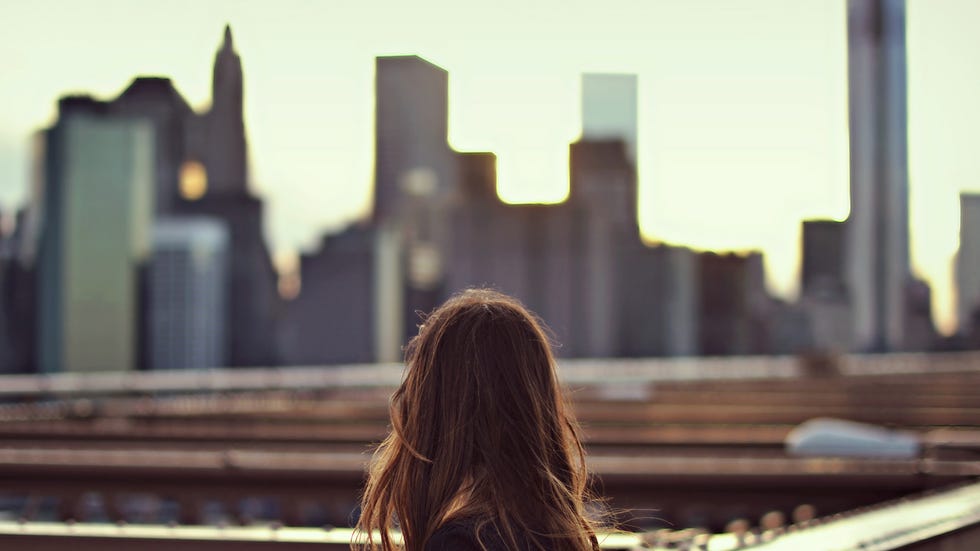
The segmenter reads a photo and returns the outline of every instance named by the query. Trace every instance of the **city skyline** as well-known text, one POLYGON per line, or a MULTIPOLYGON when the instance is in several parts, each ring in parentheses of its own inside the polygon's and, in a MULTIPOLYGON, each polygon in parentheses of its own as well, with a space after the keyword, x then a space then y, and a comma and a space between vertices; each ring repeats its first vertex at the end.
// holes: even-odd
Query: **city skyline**
MULTIPOLYGON (((28 105, 9 100, 0 111, 0 206, 8 210, 27 190, 27 136, 8 135, 24 126, 17 119, 32 117, 27 132, 49 121, 42 114, 58 94, 87 90, 102 98, 116 93, 137 74, 166 74, 196 107, 207 94, 211 71, 201 68, 215 48, 217 29, 201 30, 224 16, 233 26, 245 73, 245 106, 253 174, 251 188, 270 200, 270 222, 265 230, 277 251, 316 243, 322 227, 335 227, 368 211, 371 173, 373 54, 418 53, 450 71, 450 141, 459 151, 491 150, 499 154, 500 193, 506 200, 559 199, 567 187, 567 144, 576 138, 578 78, 581 72, 626 72, 640 75, 640 221, 646 237, 704 249, 759 248, 766 253, 770 283, 783 294, 796 285, 799 253, 799 221, 806 218, 847 216, 847 122, 845 4, 796 3, 811 26, 833 24, 796 34, 786 30, 729 44, 736 51, 758 49, 757 74, 742 65, 711 73, 707 58, 714 54, 731 63, 734 55, 718 49, 725 36, 691 35, 690 43, 707 40, 709 44, 665 65, 680 73, 663 75, 632 60, 613 60, 602 36, 591 42, 598 54, 576 59, 572 42, 559 71, 518 62, 506 51, 497 65, 488 58, 496 43, 458 55, 435 44, 412 46, 413 41, 395 33, 387 42, 407 44, 395 53, 367 36, 365 49, 344 53, 344 37, 308 36, 282 40, 289 24, 306 30, 314 23, 293 18, 279 26, 256 27, 254 6, 230 18, 214 5, 194 16, 179 53, 139 48, 158 39, 152 28, 131 48, 111 54, 103 43, 104 64, 55 67, 54 97, 37 96, 25 113, 12 113, 10 105, 28 105), (288 88, 307 105, 271 100, 269 71, 274 52, 294 54, 294 79, 307 79, 308 89, 288 88), (336 107, 329 93, 311 84, 333 81, 356 109, 343 124, 323 123, 321 107, 336 107), (785 60, 762 50, 782 41, 795 46, 796 61, 816 63, 823 70, 765 74, 785 60), (277 120, 286 126, 308 123, 319 141, 291 142, 268 129, 277 120), (332 40, 337 51, 317 66, 305 63, 309 45, 332 40), (516 115, 525 117, 523 141, 486 125, 489 117, 505 126, 516 115), (784 181, 792 174, 795 180, 829 180, 820 186, 798 184, 793 193, 766 191, 773 181, 784 181), (543 170, 536 197, 517 193, 532 182, 531 165, 543 170), (561 121, 565 128, 533 131, 547 114, 561 121), (732 85, 726 91, 729 103, 717 103, 715 87, 732 85), (812 40, 838 53, 817 55, 812 40), (494 98, 488 91, 513 102, 479 103, 494 98), (784 104, 766 104, 778 93, 784 94, 784 104), (739 134, 743 138, 740 150, 729 142, 739 134), (522 183, 513 173, 518 168, 529 178, 522 183), (763 132, 746 133, 755 123, 763 127, 763 132), (791 139, 777 145, 774 136, 791 139), (336 171, 347 166, 346 178, 336 171)), ((923 183, 923 165, 928 169, 930 150, 948 165, 931 173, 966 176, 975 172, 956 138, 924 140, 922 128, 956 126, 921 114, 922 55, 937 44, 920 42, 931 32, 948 47, 955 39, 921 27, 936 23, 912 2, 909 6, 909 130, 912 259, 914 271, 927 277, 936 289, 935 313, 943 329, 949 330, 951 262, 957 239, 958 190, 978 189, 967 181, 923 183)), ((700 2, 695 9, 668 5, 686 29, 703 9, 709 32, 724 31, 719 13, 744 24, 747 13, 727 13, 719 3, 700 2)), ((762 1, 738 3, 749 11, 773 10, 775 20, 795 10, 762 1)), ((543 43, 526 49, 533 63, 547 57, 543 43)), ((978 115, 965 105, 942 103, 937 109, 963 108, 965 120, 978 115)), ((945 60, 929 60, 929 75, 941 74, 945 60)), ((532 30, 540 21, 516 23, 513 32, 532 30)), ((459 21, 460 9, 448 5, 438 8, 459 21)), ((656 61, 671 61, 652 47, 656 61)), ((294 125, 293 138, 309 137, 294 125)), ((628 29, 640 29, 637 22, 621 21, 628 29)), ((555 12, 566 24, 576 18, 555 12)), ((947 12, 944 20, 955 23, 957 18, 947 12)), ((9 37, 0 43, 6 54, 9 37)), ((120 19, 128 8, 119 4, 120 19)), ((581 22, 578 32, 591 30, 581 22)), ((17 96, 10 88, 2 96, 17 96)))

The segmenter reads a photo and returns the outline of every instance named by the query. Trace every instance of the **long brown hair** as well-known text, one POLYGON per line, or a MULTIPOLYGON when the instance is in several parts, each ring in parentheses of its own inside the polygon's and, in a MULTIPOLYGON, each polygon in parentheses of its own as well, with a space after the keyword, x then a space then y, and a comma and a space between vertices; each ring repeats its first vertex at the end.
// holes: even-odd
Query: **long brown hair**
POLYGON ((359 548, 372 551, 395 551, 390 529, 397 523, 401 531, 404 551, 422 551, 429 538, 447 519, 473 519, 478 529, 491 525, 510 549, 516 549, 518 540, 551 551, 585 551, 596 549, 594 525, 586 513, 588 476, 578 429, 557 380, 556 365, 544 326, 515 299, 490 290, 476 289, 459 293, 429 315, 406 349, 406 377, 390 399, 391 431, 375 453, 362 499, 358 531, 367 539, 359 548))

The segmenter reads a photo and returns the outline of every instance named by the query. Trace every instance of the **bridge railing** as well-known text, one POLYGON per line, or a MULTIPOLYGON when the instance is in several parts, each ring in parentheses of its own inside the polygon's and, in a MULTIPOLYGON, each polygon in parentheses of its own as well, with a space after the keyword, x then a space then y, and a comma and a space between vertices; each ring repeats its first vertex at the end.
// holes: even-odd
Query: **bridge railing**
MULTIPOLYGON (((181 370, 168 371, 82 374, 68 373, 41 375, 0 375, 0 398, 90 395, 244 391, 277 389, 298 390, 363 387, 394 387, 402 380, 403 364, 351 365, 233 369, 181 370)), ((792 378, 813 374, 813 364, 828 364, 834 372, 846 375, 902 374, 980 371, 980 351, 933 354, 848 355, 819 359, 787 356, 658 358, 640 359, 568 359, 560 361, 560 376, 569 384, 683 381, 692 380, 728 380, 792 378)))
MULTIPOLYGON (((619 533, 599 536, 601 548, 609 550, 648 549, 698 549, 706 551, 733 551, 743 549, 762 551, 882 551, 894 549, 912 549, 919 551, 963 550, 980 548, 980 481, 912 498, 908 498, 829 517, 760 532, 744 531, 737 533, 709 534, 691 530, 669 530, 648 534, 619 533)), ((53 523, 0 521, 0 546, 7 548, 27 548, 38 551, 59 550, 70 545, 73 551, 155 550, 199 550, 204 551, 314 549, 337 551, 349 548, 355 537, 351 529, 285 528, 275 525, 240 527, 172 526, 53 523)))

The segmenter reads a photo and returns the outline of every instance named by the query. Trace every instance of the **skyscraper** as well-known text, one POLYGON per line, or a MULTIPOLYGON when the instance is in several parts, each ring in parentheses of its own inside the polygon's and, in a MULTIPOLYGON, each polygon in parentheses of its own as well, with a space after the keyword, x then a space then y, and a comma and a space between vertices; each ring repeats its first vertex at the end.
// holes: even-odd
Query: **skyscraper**
POLYGON ((247 149, 243 113, 243 76, 241 60, 235 50, 230 27, 226 25, 222 44, 215 57, 212 86, 212 107, 207 116, 206 164, 209 193, 218 194, 244 194, 247 189, 247 149))
POLYGON ((147 309, 149 332, 148 339, 148 359, 150 369, 193 369, 225 367, 228 361, 228 343, 226 335, 227 273, 229 239, 226 225, 216 218, 194 217, 160 219, 153 226, 153 253, 149 273, 149 288, 147 309))
POLYGON ((452 235, 447 274, 447 291, 451 293, 473 286, 489 286, 523 300, 528 300, 528 262, 527 209, 516 205, 507 205, 497 196, 496 157, 493 153, 460 153, 460 187, 453 203, 451 218, 452 235))
POLYGON ((155 212, 159 215, 172 215, 179 204, 180 196, 178 184, 180 166, 187 156, 187 129, 198 117, 174 86, 169 78, 159 77, 137 77, 117 98, 108 103, 107 108, 114 115, 145 119, 151 122, 154 130, 155 152, 154 160, 156 169, 154 200, 155 212))
POLYGON ((247 177, 247 148, 243 115, 243 77, 241 60, 235 51, 230 28, 226 27, 222 44, 215 57, 212 106, 208 113, 188 119, 186 130, 186 156, 180 172, 184 175, 191 174, 192 184, 181 191, 195 191, 184 195, 176 211, 180 215, 205 216, 220 219, 226 225, 229 235, 229 283, 230 293, 226 327, 230 340, 229 365, 237 367, 274 365, 277 361, 276 337, 280 301, 277 291, 277 278, 263 234, 263 202, 249 193, 247 177))
POLYGON ((412 335, 419 320, 417 312, 432 311, 443 298, 445 279, 445 256, 449 248, 448 217, 447 205, 457 184, 457 158, 448 144, 448 75, 445 70, 417 56, 377 57, 375 78, 376 104, 375 182, 372 221, 377 227, 375 314, 376 358, 380 361, 396 361, 400 356, 401 345, 412 335))
POLYGON ((753 252, 744 255, 735 253, 719 254, 707 252, 698 256, 697 276, 699 280, 698 305, 699 352, 704 355, 733 355, 756 354, 764 352, 763 338, 758 316, 759 302, 765 298, 761 253, 753 252))
MULTIPOLYGON (((241 61, 236 53, 230 29, 226 27, 221 45, 215 57, 212 106, 207 113, 195 114, 167 77, 137 77, 119 97, 105 103, 86 97, 70 97, 60 100, 60 121, 37 140, 40 148, 36 179, 19 254, 28 269, 37 255, 39 320, 38 363, 45 370, 62 370, 63 311, 71 297, 55 291, 63 284, 72 288, 82 281, 65 275, 64 264, 74 236, 64 225, 93 217, 93 227, 99 229, 131 211, 120 208, 127 200, 143 206, 141 180, 133 175, 133 185, 99 204, 88 205, 69 217, 65 213, 76 204, 66 202, 77 172, 91 189, 87 199, 99 198, 119 181, 99 178, 89 164, 103 163, 107 170, 122 163, 147 163, 152 180, 147 203, 153 210, 127 221, 133 228, 118 226, 113 238, 131 230, 141 232, 147 249, 153 216, 204 216, 219 219, 226 229, 228 266, 223 286, 230 290, 226 308, 222 308, 228 349, 226 366, 274 365, 277 361, 276 326, 280 309, 275 273, 263 235, 263 203, 248 192, 247 149, 243 111, 243 77, 241 61), (112 142, 108 128, 130 123, 150 132, 148 141, 141 137, 115 152, 120 158, 101 148, 90 154, 89 150, 112 142), (83 143, 74 127, 93 129, 92 143, 83 143), (144 145, 150 148, 150 159, 142 159, 144 145)), ((149 342, 141 342, 128 365, 150 360, 149 342)), ((145 338, 153 332, 144 326, 149 319, 144 315, 132 322, 132 330, 145 338)), ((146 251, 139 255, 139 263, 148 258, 146 251)), ((117 286, 128 297, 126 288, 117 286)))
POLYGON ((376 149, 375 190, 373 216, 376 222, 384 222, 408 208, 413 198, 423 198, 429 203, 449 193, 455 182, 455 158, 448 144, 448 73, 443 69, 417 56, 377 57, 376 64, 376 149))
POLYGON ((640 240, 636 206, 637 186, 636 172, 637 142, 637 79, 635 75, 619 74, 584 74, 582 78, 581 116, 582 120, 582 138, 570 147, 570 200, 582 214, 580 237, 573 240, 579 251, 581 277, 575 292, 581 311, 576 313, 572 339, 580 343, 582 355, 597 357, 619 356, 626 351, 641 351, 636 339, 654 339, 653 335, 642 336, 626 328, 647 327, 640 318, 650 314, 631 307, 633 291, 624 286, 630 272, 644 265, 650 251, 640 240))
POLYGON ((374 264, 376 243, 373 228, 354 224, 341 233, 322 238, 319 251, 301 255, 300 266, 302 280, 299 295, 285 304, 283 320, 280 325, 281 361, 291 365, 323 365, 349 363, 367 363, 375 360, 375 322, 373 314, 375 279, 381 276, 374 264))
POLYGON ((263 234, 263 202, 249 195, 209 195, 197 201, 184 203, 180 211, 181 215, 204 216, 220 220, 228 227, 229 243, 228 284, 230 291, 226 322, 230 344, 229 367, 249 367, 274 365, 278 362, 277 339, 279 315, 281 308, 276 275, 263 234))
POLYGON ((846 223, 830 220, 807 220, 802 223, 802 247, 801 294, 807 297, 824 297, 842 300, 846 298, 844 275, 843 267, 845 263, 844 250, 844 233, 846 229, 846 223))
POLYGON ((626 252, 626 245, 639 241, 635 196, 636 188, 636 175, 624 140, 620 137, 601 141, 580 141, 570 145, 570 195, 568 207, 576 236, 569 241, 578 265, 572 269, 578 273, 576 286, 567 300, 577 304, 568 338, 581 348, 581 355, 592 357, 610 357, 618 354, 623 333, 619 323, 618 310, 622 308, 621 300, 629 300, 620 284, 623 270, 631 269, 630 263, 636 256, 626 252))
POLYGON ((978 324, 980 320, 980 194, 964 194, 960 196, 961 211, 960 226, 960 244, 956 259, 957 330, 960 334, 969 335, 980 331, 978 324))
POLYGON ((906 326, 905 295, 911 282, 909 260, 906 95, 905 0, 848 0, 850 177, 850 214, 847 224, 847 276, 855 333, 854 346, 860 350, 900 350, 904 345, 906 326))
POLYGON ((622 140, 625 144, 630 161, 635 165, 637 149, 637 76, 629 74, 605 74, 587 73, 582 76, 582 140, 622 140))
POLYGON ((701 288, 699 270, 701 261, 699 255, 690 249, 665 245, 650 247, 636 239, 619 246, 625 253, 620 257, 623 265, 619 271, 618 315, 621 355, 630 357, 673 356, 692 356, 699 354, 700 338, 699 304, 701 288))
POLYGON ((68 98, 61 101, 59 121, 47 134, 44 174, 43 213, 44 224, 39 253, 39 311, 38 361, 42 372, 134 369, 138 360, 139 322, 139 266, 148 258, 154 180, 152 128, 144 121, 102 116, 105 105, 86 98, 68 98))
POLYGON ((12 306, 11 295, 8 290, 13 282, 13 273, 16 267, 15 243, 13 233, 7 231, 5 216, 9 216, 0 209, 0 373, 13 372, 16 368, 16 347, 12 340, 12 322, 15 318, 12 306))
MULTIPOLYGON (((7 333, 13 354, 9 357, 8 371, 26 373, 35 369, 37 322, 37 305, 35 268, 34 263, 37 243, 34 238, 36 226, 32 226, 31 208, 35 202, 32 200, 17 212, 13 236, 13 256, 6 264, 1 298, 8 320, 7 333)), ((41 131, 34 135, 35 151, 42 155, 45 132, 41 131)), ((34 178, 43 179, 43 171, 36 168, 34 178)), ((43 159, 35 159, 35 164, 43 164, 43 159)))
POLYGON ((824 351, 844 352, 853 348, 853 326, 851 309, 847 289, 845 267, 845 240, 847 223, 830 220, 809 220, 802 223, 802 258, 800 306, 809 318, 809 347, 824 351))

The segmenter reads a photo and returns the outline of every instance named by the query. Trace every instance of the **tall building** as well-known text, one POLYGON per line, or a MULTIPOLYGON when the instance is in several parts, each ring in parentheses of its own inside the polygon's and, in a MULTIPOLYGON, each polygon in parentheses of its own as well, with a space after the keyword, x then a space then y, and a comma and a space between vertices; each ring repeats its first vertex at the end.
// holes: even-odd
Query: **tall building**
POLYGON ((200 114, 193 112, 169 80, 158 77, 139 77, 117 98, 107 105, 111 113, 142 118, 152 123, 157 139, 156 151, 157 169, 156 197, 159 202, 156 211, 159 216, 201 216, 221 220, 228 232, 228 265, 226 285, 230 292, 224 325, 229 345, 226 365, 239 367, 277 364, 276 334, 280 305, 277 290, 277 278, 263 234, 263 205, 261 200, 251 195, 248 189, 247 141, 243 116, 243 71, 230 28, 226 27, 221 44, 214 58, 211 110, 200 114))
POLYGON ((40 234, 43 222, 46 153, 49 130, 37 130, 30 136, 31 150, 30 181, 26 205, 18 212, 14 238, 16 254, 19 265, 29 270, 33 269, 40 244, 40 234))
POLYGON ((569 146, 570 193, 567 202, 553 205, 505 205, 496 194, 495 155, 486 153, 458 154, 459 182, 450 202, 450 251, 446 265, 446 292, 452 292, 471 285, 486 285, 514 295, 544 319, 560 345, 557 352, 564 357, 611 357, 623 354, 624 327, 639 320, 621 316, 621 307, 631 294, 622 285, 624 272, 632 269, 634 249, 626 250, 626 243, 640 243, 636 211, 636 176, 628 142, 635 139, 635 77, 596 75, 583 78, 583 120, 595 123, 584 127, 583 138, 569 146), (614 86, 596 87, 588 83, 606 83, 611 80, 614 86), (624 108, 629 116, 620 116, 624 108))
POLYGON ((635 165, 637 156, 637 76, 629 74, 605 74, 587 73, 582 76, 582 138, 587 141, 620 140, 626 144, 626 150, 631 162, 635 165))
POLYGON ((300 262, 301 286, 298 296, 286 303, 284 320, 281 325, 280 346, 283 362, 290 365, 323 365, 349 363, 365 363, 375 361, 375 339, 374 300, 375 278, 381 276, 375 268, 376 235, 372 228, 361 225, 347 227, 343 232, 323 238, 318 252, 302 255, 300 262))
MULTIPOLYGON (((276 328, 281 307, 277 290, 277 278, 263 234, 263 203, 248 192, 247 151, 243 113, 243 76, 240 58, 236 53, 230 29, 226 27, 221 45, 215 57, 212 104, 208 113, 195 113, 167 77, 137 77, 118 98, 105 102, 83 97, 64 98, 59 105, 66 121, 80 116, 93 121, 140 121, 150 132, 152 184, 150 190, 151 217, 202 216, 219 219, 227 230, 228 244, 225 288, 230 288, 224 324, 228 346, 226 364, 230 366, 274 365, 277 361, 276 328)), ((64 206, 59 187, 81 161, 62 153, 61 123, 36 140, 42 150, 36 157, 46 160, 35 171, 39 176, 32 190, 19 256, 28 271, 34 265, 35 245, 59 251, 61 228, 64 206)), ((61 273, 59 252, 36 262, 38 268, 41 317, 49 320, 63 300, 43 291, 53 284, 45 279, 61 273)), ((59 364, 49 357, 61 357, 61 351, 48 347, 43 337, 36 348, 46 356, 37 360, 45 369, 59 364)), ((139 360, 149 361, 149 343, 140 343, 139 360)), ((139 319, 140 334, 149 337, 146 315, 139 319)), ((60 340, 49 327, 47 339, 60 340)))
POLYGON ((228 290, 227 281, 229 238, 227 229, 222 220, 203 218, 167 218, 158 220, 153 226, 153 252, 149 272, 147 315, 148 319, 148 359, 150 368, 155 370, 194 369, 224 367, 228 365, 228 344, 226 328, 226 310, 228 306, 228 290))
POLYGON ((569 146, 570 191, 568 201, 554 205, 505 205, 496 194, 495 157, 487 153, 458 154, 459 184, 450 196, 450 245, 446 270, 446 292, 452 292, 471 285, 487 285, 517 296, 548 323, 559 345, 558 353, 565 357, 610 357, 624 354, 624 329, 639 319, 621 315, 621 307, 633 294, 623 286, 624 274, 635 267, 632 262, 645 248, 640 242, 636 211, 636 176, 635 172, 636 104, 635 77, 618 75, 588 75, 583 78, 583 138, 569 146), (639 247, 626 249, 634 242, 639 247))
POLYGON ((67 98, 61 101, 58 123, 47 132, 44 173, 43 221, 38 268, 39 327, 38 336, 38 361, 41 372, 127 370, 135 368, 139 357, 139 269, 149 255, 149 237, 153 205, 153 129, 144 121, 105 116, 105 105, 86 98, 67 98))
POLYGON ((452 190, 456 180, 454 155, 448 144, 448 73, 443 69, 417 56, 393 56, 376 58, 375 96, 376 100, 375 185, 373 215, 374 221, 382 223, 400 215, 415 202, 422 198, 427 204, 442 199, 452 190))
POLYGON ((586 356, 587 344, 579 338, 589 320, 583 318, 585 302, 590 299, 586 292, 584 266, 584 248, 580 245, 585 241, 586 215, 581 205, 569 200, 563 203, 552 205, 533 204, 517 207, 526 212, 527 232, 525 238, 527 246, 528 294, 526 304, 543 319, 551 329, 558 344, 556 354, 565 357, 579 357, 586 356))
POLYGON ((845 223, 831 220, 807 220, 802 223, 802 254, 801 291, 804 296, 831 296, 842 299, 846 298, 845 265, 845 223))
POLYGON ((980 332, 980 194, 969 194, 965 193, 960 195, 960 243, 956 258, 957 331, 963 335, 971 335, 980 332))
POLYGON ((180 168, 185 159, 198 156, 188 150, 188 133, 197 116, 169 79, 161 77, 137 77, 122 93, 108 104, 107 108, 112 114, 144 119, 152 123, 155 140, 155 154, 154 159, 156 170, 154 189, 155 212, 160 216, 172 215, 178 207, 180 199, 180 168))
POLYGON ((630 262, 633 258, 624 249, 625 245, 639 240, 636 205, 636 174, 625 143, 621 138, 606 140, 583 140, 572 144, 570 148, 570 191, 568 208, 578 220, 574 222, 577 235, 572 241, 579 264, 575 269, 580 280, 569 299, 577 304, 577 311, 573 317, 575 329, 570 336, 582 349, 582 355, 590 357, 611 357, 619 354, 622 330, 618 311, 629 292, 619 286, 622 271, 631 269, 630 262))
POLYGON ((698 253, 686 248, 661 245, 650 247, 636 239, 624 247, 624 265, 620 271, 619 300, 620 355, 629 357, 682 356, 698 355, 700 348, 699 323, 700 306, 699 261, 698 253))
POLYGON ((911 281, 909 261, 906 84, 905 0, 848 0, 850 176, 850 195, 851 209, 847 227, 848 288, 854 324, 854 345, 860 350, 900 350, 904 347, 906 323, 906 293, 911 281))
MULTIPOLYGON (((798 355, 814 352, 813 322, 814 316, 805 301, 795 303, 789 303, 779 299, 772 299, 767 317, 767 324, 768 342, 766 353, 774 355, 798 355)), ((817 350, 828 351, 824 346, 817 350)), ((849 333, 845 333, 845 338, 849 337, 849 333)), ((833 349, 838 351, 843 349, 833 349)))
POLYGON ((808 318, 810 348, 825 351, 845 352, 853 347, 853 323, 844 267, 846 263, 846 223, 829 220, 809 220, 802 223, 802 258, 800 307, 808 318))
POLYGON ((243 74, 241 60, 235 50, 230 26, 226 26, 222 45, 215 56, 212 85, 212 107, 206 115, 207 125, 206 158, 207 176, 209 192, 218 195, 230 194, 239 195, 247 193, 248 176, 247 148, 243 112, 243 74))
POLYGON ((768 352, 768 343, 763 300, 767 299, 765 294, 761 254, 753 252, 746 255, 733 253, 721 254, 706 252, 698 256, 699 304, 699 353, 706 355, 733 355, 760 354, 768 352))
POLYGON ((915 278, 910 282, 906 296, 906 312, 904 349, 911 352, 924 352, 932 350, 936 347, 939 341, 932 316, 932 296, 931 289, 925 281, 915 278))
POLYGON ((585 74, 582 78, 581 114, 583 138, 569 147, 570 187, 567 210, 577 235, 572 236, 573 260, 577 263, 570 302, 575 305, 568 340, 573 341, 579 356, 606 357, 622 355, 624 326, 640 321, 636 319, 623 319, 620 313, 630 292, 620 285, 625 271, 634 268, 629 264, 637 257, 626 251, 627 245, 639 241, 636 201, 637 88, 635 75, 585 74))
POLYGON ((418 313, 432 311, 445 297, 445 257, 450 247, 448 207, 457 185, 457 158, 448 144, 448 73, 418 56, 377 57, 375 82, 376 94, 375 180, 372 221, 377 227, 376 261, 380 275, 375 281, 378 288, 375 313, 378 361, 395 361, 399 359, 401 346, 415 333, 420 320, 418 313))
MULTIPOLYGON (((0 299, 6 312, 8 342, 11 348, 6 370, 10 372, 27 373, 35 369, 37 322, 37 310, 36 283, 34 262, 37 244, 34 238, 34 228, 29 224, 32 202, 17 212, 14 230, 11 240, 13 244, 12 258, 8 259, 5 266, 0 299)), ((43 140, 37 138, 38 152, 43 152, 43 140)), ((39 179, 43 179, 43 172, 38 169, 33 175, 39 179)), ((46 134, 40 133, 38 138, 46 134)), ((37 163, 43 164, 43 159, 37 163)))
POLYGON ((263 233, 263 202, 248 192, 247 148, 243 115, 243 77, 241 61, 235 50, 230 28, 226 27, 223 42, 215 57, 212 87, 213 93, 211 111, 188 120, 186 130, 185 157, 180 169, 182 198, 176 210, 177 214, 212 217, 222 221, 229 231, 229 303, 226 326, 230 345, 228 364, 234 367, 265 366, 278 364, 277 337, 281 303, 278 294, 277 278, 263 233))
POLYGON ((250 195, 216 195, 208 194, 198 200, 182 204, 179 214, 190 216, 203 216, 221 220, 228 229, 229 241, 228 279, 229 305, 226 311, 226 328, 230 345, 228 367, 251 367, 275 365, 279 362, 277 344, 278 325, 282 306, 278 291, 278 280, 263 233, 263 202, 250 195))
POLYGON ((460 165, 460 188, 453 201, 450 222, 452 236, 446 278, 446 291, 452 293, 472 286, 488 286, 526 301, 529 293, 527 208, 506 204, 498 197, 496 189, 496 156, 491 153, 464 153, 459 155, 460 165))
POLYGON ((637 76, 628 74, 583 74, 582 79, 581 115, 582 119, 582 138, 570 147, 570 198, 598 207, 603 217, 616 225, 616 231, 629 238, 634 238, 639 235, 637 208, 637 76))
POLYGON ((12 326, 14 319, 13 305, 9 291, 12 280, 13 272, 16 266, 15 243, 13 233, 7 230, 5 216, 10 216, 0 209, 0 373, 15 372, 16 348, 12 339, 12 326))

